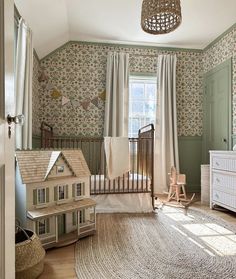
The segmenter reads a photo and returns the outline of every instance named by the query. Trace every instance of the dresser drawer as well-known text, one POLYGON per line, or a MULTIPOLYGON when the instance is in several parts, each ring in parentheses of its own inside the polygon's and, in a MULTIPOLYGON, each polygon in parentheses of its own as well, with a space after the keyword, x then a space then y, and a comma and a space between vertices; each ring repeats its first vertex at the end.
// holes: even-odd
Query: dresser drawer
POLYGON ((219 190, 222 192, 224 192, 232 195, 236 195, 236 175, 235 175, 231 173, 222 173, 213 171, 212 174, 212 189, 219 190))
POLYGON ((212 158, 212 167, 213 169, 224 170, 229 171, 236 172, 236 158, 229 158, 231 157, 226 158, 222 157, 214 156, 212 158))
POLYGON ((229 206, 233 208, 236 208, 236 196, 232 195, 231 194, 222 192, 217 190, 213 190, 212 195, 212 202, 218 203, 217 202, 222 204, 225 205, 229 206))

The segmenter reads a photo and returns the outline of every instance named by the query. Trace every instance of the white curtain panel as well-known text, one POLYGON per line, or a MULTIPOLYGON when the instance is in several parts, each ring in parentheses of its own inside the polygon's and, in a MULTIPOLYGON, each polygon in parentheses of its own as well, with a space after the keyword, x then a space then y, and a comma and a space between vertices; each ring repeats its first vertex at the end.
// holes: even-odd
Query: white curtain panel
POLYGON ((125 53, 114 53, 108 52, 107 63, 106 88, 105 118, 104 125, 104 136, 111 136, 115 137, 122 136, 128 136, 128 104, 129 98, 128 94, 129 86, 129 54, 125 53))
POLYGON ((32 149, 32 84, 33 62, 33 53, 32 36, 32 32, 26 24, 22 18, 21 18, 19 22, 17 39, 16 50, 16 57, 15 70, 16 74, 15 79, 16 101, 16 115, 24 114, 24 122, 23 126, 16 125, 16 149, 32 149))
POLYGON ((156 123, 155 138, 154 170, 154 176, 155 182, 154 189, 154 193, 163 193, 163 191, 167 191, 169 182, 168 174, 170 171, 171 166, 175 166, 178 172, 179 170, 178 138, 177 131, 177 121, 176 98, 176 64, 177 60, 176 55, 159 55, 158 58, 158 98, 156 123))

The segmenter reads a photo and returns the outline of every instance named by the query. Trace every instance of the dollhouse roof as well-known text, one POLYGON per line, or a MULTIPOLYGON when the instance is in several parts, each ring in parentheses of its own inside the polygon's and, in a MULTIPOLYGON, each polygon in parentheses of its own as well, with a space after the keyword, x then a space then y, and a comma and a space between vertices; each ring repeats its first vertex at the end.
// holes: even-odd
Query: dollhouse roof
POLYGON ((41 182, 46 180, 50 172, 60 156, 61 156, 71 171, 73 175, 79 178, 84 177, 90 176, 90 172, 81 150, 79 149, 75 149, 71 150, 26 150, 16 151, 16 155, 23 184, 38 182, 41 182))

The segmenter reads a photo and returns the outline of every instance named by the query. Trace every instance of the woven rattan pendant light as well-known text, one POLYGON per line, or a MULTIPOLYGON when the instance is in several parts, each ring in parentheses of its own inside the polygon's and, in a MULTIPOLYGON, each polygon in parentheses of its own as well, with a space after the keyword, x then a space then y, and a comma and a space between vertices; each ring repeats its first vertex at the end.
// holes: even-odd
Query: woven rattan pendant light
POLYGON ((182 18, 181 13, 181 9, 180 0, 143 0, 142 6, 141 21, 141 25, 143 30, 148 33, 153 34, 165 34, 170 32, 176 29, 180 25, 182 18))

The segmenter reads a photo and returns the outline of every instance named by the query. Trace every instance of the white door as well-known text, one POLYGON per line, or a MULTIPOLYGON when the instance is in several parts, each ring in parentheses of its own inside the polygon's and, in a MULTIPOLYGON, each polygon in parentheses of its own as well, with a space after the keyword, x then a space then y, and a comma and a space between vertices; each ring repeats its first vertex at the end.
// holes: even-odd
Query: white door
POLYGON ((0 279, 15 279, 15 189, 15 185, 14 180, 15 176, 14 163, 14 124, 11 125, 11 137, 8 136, 8 125, 6 119, 7 115, 10 114, 14 117, 15 109, 14 84, 14 2, 11 0, 0 0, 0 279))

